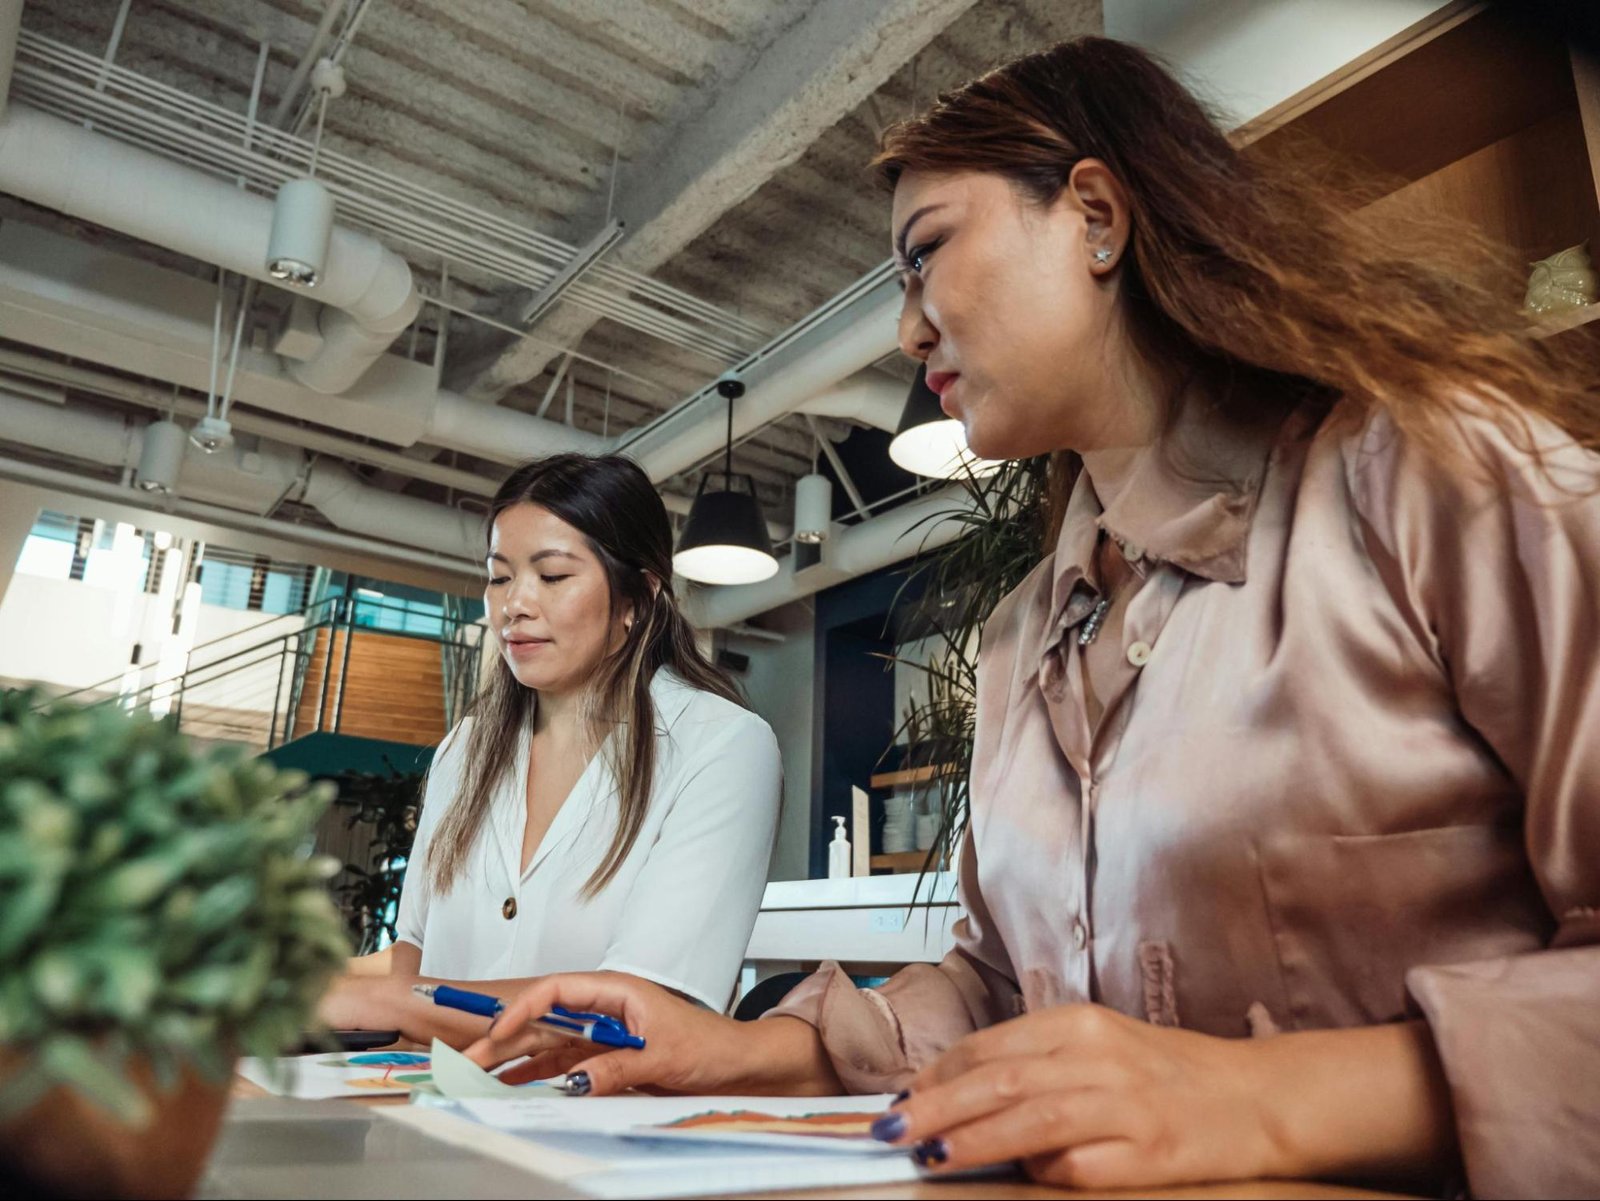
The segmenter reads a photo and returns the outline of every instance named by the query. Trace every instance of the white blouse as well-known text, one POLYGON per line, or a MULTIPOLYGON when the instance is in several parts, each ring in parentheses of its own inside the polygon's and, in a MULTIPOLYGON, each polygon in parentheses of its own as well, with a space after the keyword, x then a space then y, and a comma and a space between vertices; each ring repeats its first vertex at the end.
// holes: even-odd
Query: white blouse
POLYGON ((519 872, 526 813, 525 795, 531 731, 521 738, 513 766, 501 781, 462 871, 448 894, 435 895, 427 877, 427 855, 432 834, 463 784, 469 717, 444 739, 430 773, 397 918, 397 937, 421 948, 421 974, 455 980, 487 980, 593 970, 622 971, 670 987, 720 1012, 730 999, 763 894, 781 794, 781 759, 775 737, 763 719, 662 669, 650 685, 657 716, 657 755, 649 809, 636 841, 614 878, 592 899, 582 896, 583 886, 605 855, 616 827, 618 791, 605 752, 595 754, 553 821, 525 871, 519 872))

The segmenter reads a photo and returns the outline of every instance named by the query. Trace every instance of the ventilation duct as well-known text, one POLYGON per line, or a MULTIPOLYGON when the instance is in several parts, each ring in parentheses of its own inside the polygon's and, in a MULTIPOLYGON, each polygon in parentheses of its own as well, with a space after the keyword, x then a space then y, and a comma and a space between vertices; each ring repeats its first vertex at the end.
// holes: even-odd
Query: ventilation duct
MULTIPOLYGON (((18 103, 0 124, 0 191, 217 266, 235 274, 279 286, 267 266, 274 202, 236 187, 232 183, 164 159, 18 103)), ((413 320, 422 304, 406 262, 373 238, 335 226, 315 298, 325 306, 318 316, 319 347, 303 362, 285 360, 284 368, 296 381, 320 393, 338 394, 354 385, 413 320)))

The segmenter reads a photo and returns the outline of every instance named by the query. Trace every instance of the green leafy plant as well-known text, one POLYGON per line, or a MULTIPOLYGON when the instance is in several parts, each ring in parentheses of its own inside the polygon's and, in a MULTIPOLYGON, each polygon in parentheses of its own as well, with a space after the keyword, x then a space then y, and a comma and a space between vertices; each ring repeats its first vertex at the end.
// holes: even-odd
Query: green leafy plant
POLYGON ((363 863, 346 863, 336 888, 350 934, 362 955, 378 950, 394 940, 398 905, 416 832, 424 778, 421 774, 400 772, 391 766, 388 774, 349 772, 328 778, 339 788, 335 808, 345 811, 346 829, 365 826, 372 836, 363 863))
POLYGON ((276 1055, 297 1043, 328 980, 350 952, 325 884, 337 864, 311 855, 311 831, 334 789, 226 750, 197 754, 172 724, 104 705, 84 708, 47 704, 33 692, 0 693, 0 1050, 8 1067, 0 1082, 0 1116, 24 1111, 60 1084, 104 1106, 130 1125, 143 1125, 151 1116, 150 1100, 129 1078, 135 1060, 147 1064, 159 1087, 171 1089, 186 1071, 206 1080, 225 1082, 236 1054, 276 1055))
POLYGON ((922 557, 908 574, 899 596, 920 580, 924 584, 919 598, 911 604, 911 625, 929 630, 935 649, 926 661, 890 656, 894 662, 925 675, 926 697, 909 705, 884 756, 902 746, 904 765, 944 768, 934 781, 939 793, 940 829, 924 863, 923 873, 948 860, 966 830, 976 705, 976 666, 983 624, 999 602, 1039 564, 1047 524, 1048 460, 1044 457, 1008 462, 991 476, 965 476, 961 481, 969 497, 969 506, 934 514, 925 522, 956 521, 967 527, 957 538, 922 557))

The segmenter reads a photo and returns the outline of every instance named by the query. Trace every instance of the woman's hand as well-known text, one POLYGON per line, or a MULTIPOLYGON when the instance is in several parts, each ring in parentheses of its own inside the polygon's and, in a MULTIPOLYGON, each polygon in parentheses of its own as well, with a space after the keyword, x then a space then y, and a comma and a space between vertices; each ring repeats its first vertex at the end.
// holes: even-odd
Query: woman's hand
POLYGON ((839 1089, 812 1027, 791 1017, 744 1024, 706 1010, 653 983, 620 973, 597 972, 543 977, 516 998, 495 1021, 488 1035, 467 1048, 468 1056, 487 1069, 523 1054, 531 1060, 501 1077, 513 1082, 567 1073, 569 1091, 602 1095, 635 1088, 674 1093, 819 1094, 839 1089), (530 1021, 557 1007, 613 1015, 646 1041, 645 1049, 607 1049, 568 1039, 530 1021))
POLYGON ((1072 1188, 1136 1187, 1281 1174, 1261 1104, 1261 1090, 1251 1044, 1143 1023, 1097 1005, 1079 1004, 1050 1009, 1008 1021, 965 1038, 910 1081, 909 1095, 876 1124, 873 1132, 886 1140, 915 1146, 918 1160, 933 1169, 956 1169, 1019 1159, 1033 1179, 1072 1188))
POLYGON ((1205 1181, 1349 1174, 1419 1178, 1448 1164, 1454 1149, 1447 1090, 1425 1027, 1418 1023, 1286 1034, 1266 1039, 1227 1039, 1141 1022, 1098 1005, 1076 1004, 1027 1015, 970 1035, 913 1078, 906 1095, 876 1125, 873 1133, 887 1141, 914 1146, 919 1160, 936 1171, 1018 1160, 1035 1180, 1074 1189, 1137 1188, 1205 1181))

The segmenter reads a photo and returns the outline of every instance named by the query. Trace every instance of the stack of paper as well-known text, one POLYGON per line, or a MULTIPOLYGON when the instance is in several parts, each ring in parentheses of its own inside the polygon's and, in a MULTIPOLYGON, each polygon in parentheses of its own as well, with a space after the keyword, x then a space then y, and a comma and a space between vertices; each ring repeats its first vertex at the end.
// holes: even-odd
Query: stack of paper
POLYGON ((636 1097, 453 1100, 417 1095, 409 1106, 379 1110, 380 1119, 402 1123, 446 1142, 467 1147, 594 1196, 613 1198, 694 1196, 787 1189, 864 1186, 916 1180, 919 1174, 907 1151, 872 1141, 864 1129, 887 1105, 887 1096, 822 1098, 636 1097))

